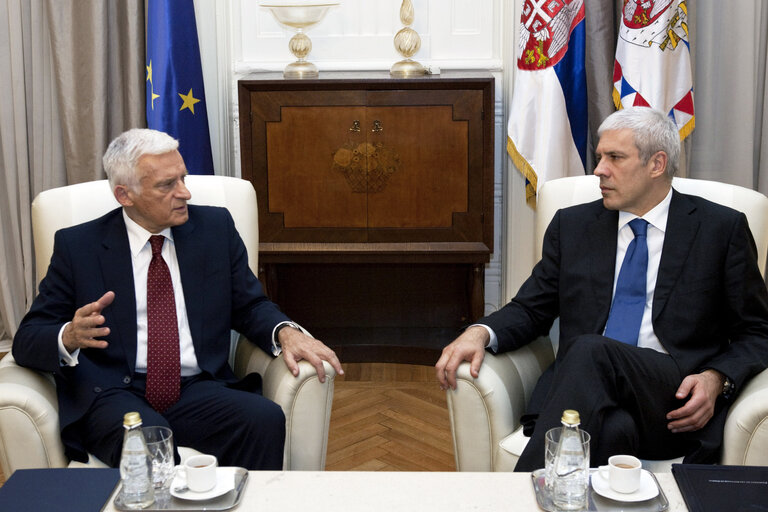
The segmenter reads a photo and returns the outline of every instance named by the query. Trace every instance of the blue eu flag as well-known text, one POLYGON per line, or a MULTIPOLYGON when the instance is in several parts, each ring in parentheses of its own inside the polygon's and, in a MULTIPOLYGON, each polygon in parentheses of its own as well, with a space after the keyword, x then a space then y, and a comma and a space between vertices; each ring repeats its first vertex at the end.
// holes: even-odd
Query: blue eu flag
POLYGON ((146 113, 148 127, 168 133, 180 141, 179 150, 190 173, 195 174, 213 174, 213 166, 201 64, 193 0, 148 0, 146 66, 147 74, 146 113))

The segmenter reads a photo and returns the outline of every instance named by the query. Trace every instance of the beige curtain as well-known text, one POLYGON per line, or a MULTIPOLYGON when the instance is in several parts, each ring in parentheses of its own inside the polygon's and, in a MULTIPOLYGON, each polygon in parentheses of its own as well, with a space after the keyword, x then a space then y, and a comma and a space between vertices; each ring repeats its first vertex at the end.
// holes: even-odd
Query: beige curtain
POLYGON ((94 2, 90 0, 0 0, 0 92, 0 210, 0 352, 8 350, 15 330, 34 297, 34 259, 31 236, 30 205, 36 195, 45 189, 102 177, 100 158, 109 140, 128 127, 144 126, 144 0, 122 0, 118 2, 94 2))
POLYGON ((741 0, 737 2, 722 2, 718 0, 690 0, 694 8, 692 15, 694 40, 692 44, 695 68, 694 83, 696 127, 691 136, 690 177, 726 182, 754 189, 768 195, 768 117, 766 113, 766 65, 768 58, 766 43, 768 36, 768 4, 761 0, 741 0))

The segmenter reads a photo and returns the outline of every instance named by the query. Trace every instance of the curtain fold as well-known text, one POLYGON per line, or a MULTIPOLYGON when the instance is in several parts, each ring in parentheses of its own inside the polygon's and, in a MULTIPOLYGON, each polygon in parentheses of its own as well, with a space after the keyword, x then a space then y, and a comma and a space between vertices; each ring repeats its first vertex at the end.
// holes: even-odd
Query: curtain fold
POLYGON ((695 90, 696 127, 692 135, 689 177, 726 182, 768 193, 768 162, 760 156, 765 154, 768 140, 764 110, 765 102, 766 32, 768 28, 768 7, 760 0, 741 1, 733 4, 712 0, 696 0, 695 5, 695 40, 692 47, 695 58, 694 84, 695 90))
POLYGON ((104 178, 101 160, 104 151, 111 140, 127 128, 146 126, 144 111, 144 0, 122 0, 118 2, 94 2, 90 0, 46 0, 46 8, 51 29, 51 39, 58 97, 61 106, 62 128, 66 160, 67 183, 76 183, 104 178))
POLYGON ((93 2, 89 0, 0 0, 0 106, 0 353, 9 350, 13 334, 36 293, 30 208, 33 198, 45 189, 102 178, 101 157, 110 140, 127 128, 144 126, 144 0, 122 0, 118 2, 93 2))
POLYGON ((31 233, 30 206, 33 196, 44 189, 64 183, 62 172, 64 163, 57 103, 51 61, 51 48, 48 36, 48 25, 42 0, 0 0, 0 47, 5 49, 0 55, 0 130, 0 229, 0 352, 8 350, 17 326, 34 296, 34 259, 31 233))

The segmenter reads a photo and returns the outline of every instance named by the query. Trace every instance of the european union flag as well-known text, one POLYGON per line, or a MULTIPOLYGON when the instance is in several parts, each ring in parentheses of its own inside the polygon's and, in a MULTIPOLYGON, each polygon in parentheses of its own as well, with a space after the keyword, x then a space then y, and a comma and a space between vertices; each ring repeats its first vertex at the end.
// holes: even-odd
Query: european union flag
POLYGON ((213 166, 201 64, 193 0, 148 0, 146 64, 147 73, 146 114, 148 127, 168 133, 180 141, 179 150, 190 173, 195 174, 213 174, 213 166))

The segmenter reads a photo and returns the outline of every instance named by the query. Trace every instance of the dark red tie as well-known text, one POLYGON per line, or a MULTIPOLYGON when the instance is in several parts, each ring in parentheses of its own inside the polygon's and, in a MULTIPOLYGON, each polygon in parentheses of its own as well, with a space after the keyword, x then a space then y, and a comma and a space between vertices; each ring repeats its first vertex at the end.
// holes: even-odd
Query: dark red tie
POLYGON ((180 386, 180 354, 178 328, 173 286, 168 266, 162 257, 161 252, 165 237, 161 235, 152 235, 150 239, 152 258, 148 269, 147 290, 147 308, 148 332, 146 398, 155 410, 162 413, 179 400, 180 386))

